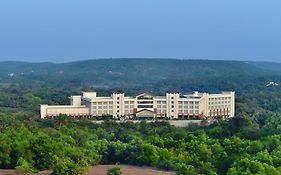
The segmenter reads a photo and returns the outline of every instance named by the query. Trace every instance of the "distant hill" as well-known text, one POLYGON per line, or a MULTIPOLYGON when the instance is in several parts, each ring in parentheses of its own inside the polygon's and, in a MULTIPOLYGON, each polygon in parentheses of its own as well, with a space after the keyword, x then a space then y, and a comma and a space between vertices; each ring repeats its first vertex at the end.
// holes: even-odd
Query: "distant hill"
POLYGON ((249 62, 247 63, 255 66, 261 69, 270 71, 274 71, 281 72, 281 63, 267 62, 249 62))
POLYGON ((245 83, 254 77, 268 75, 275 75, 279 67, 269 63, 263 64, 263 63, 235 61, 192 60, 166 59, 97 59, 58 64, 52 63, 37 63, 15 62, 0 62, 0 81, 5 82, 10 81, 15 82, 30 81, 44 83, 51 85, 64 86, 85 86, 97 88, 117 88, 121 87, 130 88, 138 88, 145 87, 152 90, 158 85, 165 89, 169 86, 182 90, 184 86, 188 90, 195 88, 204 90, 208 86, 215 86, 214 83, 217 83, 218 89, 226 89, 233 88, 233 84, 227 79, 233 79, 234 83, 245 83))

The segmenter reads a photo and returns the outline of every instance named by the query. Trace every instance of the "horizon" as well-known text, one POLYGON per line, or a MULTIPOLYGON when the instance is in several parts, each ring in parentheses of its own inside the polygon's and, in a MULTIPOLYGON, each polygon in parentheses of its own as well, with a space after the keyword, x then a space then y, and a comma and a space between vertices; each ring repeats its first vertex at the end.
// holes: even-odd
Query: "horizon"
POLYGON ((209 2, 195 0, 187 1, 181 0, 176 2, 172 1, 163 1, 157 0, 152 2, 147 0, 132 2, 128 0, 116 1, 109 0, 100 2, 87 0, 80 2, 63 0, 59 1, 50 0, 46 1, 27 0, 18 2, 12 0, 0 2, 0 19, 1 23, 0 34, 0 61, 54 62, 58 63, 101 58, 163 58, 219 60, 256 61, 281 62, 281 25, 279 21, 281 1, 276 0, 268 2, 252 0, 248 1, 239 0, 227 2, 222 0, 216 0, 209 2))
POLYGON ((275 63, 280 64, 281 62, 281 61, 261 61, 243 60, 225 60, 207 59, 189 59, 171 58, 94 58, 92 59, 71 60, 62 62, 48 61, 33 61, 15 60, 0 60, 0 63, 10 62, 11 63, 28 63, 33 64, 31 63, 38 64, 43 63, 60 64, 72 63, 79 62, 93 61, 100 60, 109 60, 113 59, 120 60, 126 60, 130 59, 135 60, 137 59, 142 60, 174 60, 191 61, 221 61, 238 62, 242 62, 246 63, 249 62, 266 63, 275 63))

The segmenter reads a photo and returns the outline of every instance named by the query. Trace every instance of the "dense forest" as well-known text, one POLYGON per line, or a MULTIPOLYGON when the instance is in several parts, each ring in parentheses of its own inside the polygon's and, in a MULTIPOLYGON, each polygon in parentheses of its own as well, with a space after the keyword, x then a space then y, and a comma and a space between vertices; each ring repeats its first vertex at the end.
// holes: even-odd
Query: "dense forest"
POLYGON ((154 59, 148 60, 142 59, 130 60, 122 59, 120 60, 98 60, 59 64, 47 63, 28 63, 8 62, 0 63, 0 169, 16 169, 20 172, 32 173, 42 170, 49 169, 53 170, 53 174, 85 174, 91 165, 116 163, 156 167, 162 169, 176 171, 178 175, 206 174, 231 175, 269 174, 267 175, 281 174, 281 86, 265 86, 268 82, 273 81, 281 84, 281 65, 279 70, 277 64, 228 61, 169 60, 154 59), (162 95, 167 90, 175 89, 183 93, 195 90, 210 92, 233 90, 237 92, 236 101, 236 117, 224 121, 220 120, 209 126, 200 126, 192 125, 187 128, 177 128, 165 122, 146 123, 145 121, 135 124, 131 122, 118 123, 108 120, 101 124, 93 123, 90 119, 74 120, 63 115, 53 119, 42 120, 38 119, 39 103, 58 104, 68 104, 68 97, 72 94, 78 94, 85 90, 94 90, 103 95, 107 95, 117 89, 122 89, 130 96, 142 91, 147 91, 162 95))

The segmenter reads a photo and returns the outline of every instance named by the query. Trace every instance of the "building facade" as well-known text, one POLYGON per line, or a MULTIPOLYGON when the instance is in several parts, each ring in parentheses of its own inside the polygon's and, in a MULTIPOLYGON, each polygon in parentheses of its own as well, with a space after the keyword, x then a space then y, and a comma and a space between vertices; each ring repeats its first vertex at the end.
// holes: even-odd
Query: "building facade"
POLYGON ((89 117, 110 115, 116 118, 123 117, 166 117, 171 119, 184 118, 190 118, 194 119, 197 118, 201 119, 206 118, 211 118, 224 117, 222 118, 234 117, 235 113, 235 92, 224 92, 217 94, 201 93, 195 92, 191 94, 183 95, 176 93, 166 93, 166 96, 157 96, 147 93, 143 93, 136 96, 135 97, 127 96, 123 93, 114 93, 109 97, 101 97, 97 96, 96 92, 83 92, 82 96, 70 96, 70 105, 61 105, 51 106, 41 104, 41 118, 54 117, 60 114, 64 114, 75 117, 89 117))

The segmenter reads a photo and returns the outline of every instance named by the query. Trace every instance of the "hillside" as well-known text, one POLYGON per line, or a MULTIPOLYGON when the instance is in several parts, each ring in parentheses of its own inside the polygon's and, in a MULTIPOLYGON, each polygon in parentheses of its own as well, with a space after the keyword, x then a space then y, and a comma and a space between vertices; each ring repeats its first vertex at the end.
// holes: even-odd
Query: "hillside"
POLYGON ((281 72, 281 63, 265 62, 249 62, 249 64, 257 67, 264 70, 271 71, 281 72))
MULTIPOLYGON (((5 82, 19 82, 30 81, 38 83, 47 83, 54 86, 82 86, 87 87, 112 89, 117 88, 143 89, 147 90, 154 91, 156 86, 165 89, 162 91, 172 88, 181 91, 194 90, 194 88, 205 90, 209 89, 204 86, 212 87, 216 90, 225 90, 236 88, 231 82, 238 84, 250 82, 266 75, 274 76, 279 75, 276 72, 261 68, 261 64, 238 61, 222 61, 200 60, 187 60, 165 59, 99 59, 95 60, 89 60, 58 64, 52 63, 37 63, 15 62, 0 62, 0 81, 5 82), (233 79, 233 81, 228 81, 228 79, 233 79), (222 82, 227 81, 226 84, 222 82)), ((262 80, 263 85, 266 81, 262 80)))

